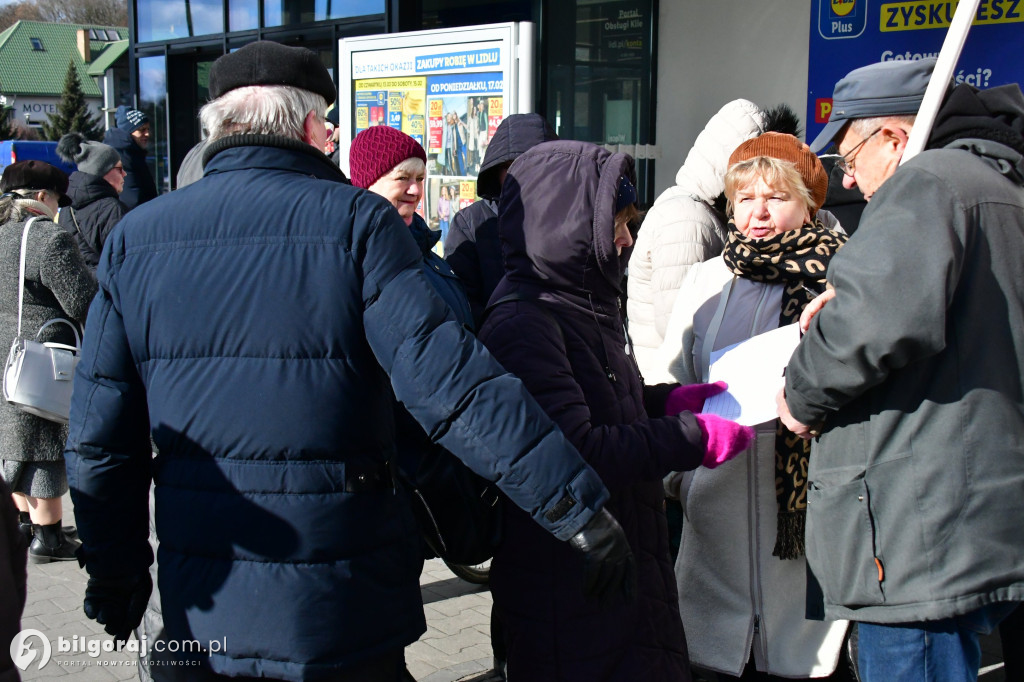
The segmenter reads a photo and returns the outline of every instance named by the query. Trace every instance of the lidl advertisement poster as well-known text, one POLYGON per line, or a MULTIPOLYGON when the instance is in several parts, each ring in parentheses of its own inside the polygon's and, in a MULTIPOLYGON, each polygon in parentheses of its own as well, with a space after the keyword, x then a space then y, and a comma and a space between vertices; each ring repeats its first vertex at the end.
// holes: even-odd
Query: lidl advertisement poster
POLYGON ((388 79, 367 79, 355 82, 355 106, 354 117, 356 133, 376 125, 387 125, 406 133, 418 141, 421 145, 425 145, 425 114, 426 110, 424 94, 426 85, 426 78, 390 78, 388 79))
MULTIPOLYGON (((807 140, 812 140, 826 123, 831 110, 833 89, 836 82, 853 69, 873 63, 891 60, 914 60, 938 55, 958 3, 950 0, 922 0, 887 2, 879 0, 812 0, 809 54, 807 140)), ((1024 44, 1024 0, 981 0, 954 74, 955 82, 985 88, 1013 82, 1024 82, 1024 59, 1020 58, 1019 46, 1024 44)))

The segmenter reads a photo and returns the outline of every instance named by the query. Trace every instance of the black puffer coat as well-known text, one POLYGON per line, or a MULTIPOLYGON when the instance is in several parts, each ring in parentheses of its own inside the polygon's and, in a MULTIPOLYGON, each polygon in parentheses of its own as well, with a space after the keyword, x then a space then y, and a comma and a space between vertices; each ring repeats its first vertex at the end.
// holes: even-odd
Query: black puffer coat
POLYGON ((476 325, 479 329, 488 299, 504 273, 501 250, 498 234, 498 200, 501 190, 501 170, 529 149, 544 142, 558 140, 557 136, 544 118, 537 113, 510 115, 501 122, 488 146, 477 180, 477 191, 482 199, 454 215, 444 245, 445 259, 464 285, 476 325))
POLYGON ((69 178, 68 196, 72 200, 71 211, 61 211, 60 224, 74 236, 85 261, 93 270, 97 267, 103 244, 112 229, 129 209, 119 200, 117 191, 101 176, 76 170, 69 178))
POLYGON ((625 352, 625 340, 617 303, 627 252, 617 256, 613 241, 615 197, 620 176, 634 177, 632 158, 587 143, 559 141, 534 146, 511 166, 502 191, 498 221, 507 273, 492 296, 492 304, 511 294, 528 299, 494 305, 479 336, 504 367, 519 376, 536 399, 599 474, 612 494, 608 508, 624 527, 638 564, 638 598, 630 603, 619 600, 603 607, 584 599, 578 580, 582 559, 565 544, 547 538, 527 516, 508 504, 503 542, 493 563, 491 575, 495 608, 507 631, 509 674, 514 679, 554 681, 689 680, 688 657, 678 609, 663 506, 662 477, 671 470, 692 469, 702 461, 701 433, 691 414, 650 419, 643 408, 643 388, 634 362, 625 352))

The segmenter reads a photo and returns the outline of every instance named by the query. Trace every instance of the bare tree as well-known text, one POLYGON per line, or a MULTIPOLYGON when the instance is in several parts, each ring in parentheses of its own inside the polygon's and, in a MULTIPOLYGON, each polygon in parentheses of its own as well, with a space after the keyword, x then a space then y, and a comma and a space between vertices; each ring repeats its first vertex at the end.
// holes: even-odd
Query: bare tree
POLYGON ((32 0, 22 0, 24 1, 9 4, 0 8, 0 30, 5 29, 17 22, 22 20, 31 21, 41 21, 45 20, 32 0))
POLYGON ((0 8, 0 30, 7 27, 20 20, 29 20, 79 24, 96 24, 106 26, 127 26, 127 0, 23 0, 0 8))

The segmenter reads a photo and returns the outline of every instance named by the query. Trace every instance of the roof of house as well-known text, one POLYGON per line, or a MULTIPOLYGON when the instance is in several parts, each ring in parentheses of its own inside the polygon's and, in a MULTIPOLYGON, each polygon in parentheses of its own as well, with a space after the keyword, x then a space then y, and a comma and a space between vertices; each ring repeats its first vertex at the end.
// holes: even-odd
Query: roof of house
POLYGON ((117 49, 116 45, 128 38, 128 28, 27 21, 19 21, 0 33, 0 93, 33 96, 60 96, 63 91, 69 61, 75 64, 84 94, 88 97, 100 97, 100 90, 89 74, 89 67, 102 60, 110 59, 110 63, 126 49, 117 49), (78 29, 88 29, 92 35, 90 64, 84 62, 77 46, 77 33, 78 29))
POLYGON ((101 52, 97 53, 97 49, 94 42, 92 53, 93 60, 88 67, 87 72, 90 76, 97 77, 103 76, 116 60, 126 52, 129 44, 129 40, 120 40, 114 42, 101 44, 101 52))

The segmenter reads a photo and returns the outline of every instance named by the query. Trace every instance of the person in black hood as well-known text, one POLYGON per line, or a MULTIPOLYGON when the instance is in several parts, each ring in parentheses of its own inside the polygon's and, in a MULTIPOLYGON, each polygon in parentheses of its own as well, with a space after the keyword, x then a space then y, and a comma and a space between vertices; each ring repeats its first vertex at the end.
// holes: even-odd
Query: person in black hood
POLYGON ((720 464, 747 447, 753 430, 710 415, 692 414, 689 407, 669 410, 647 412, 645 391, 634 360, 625 352, 626 342, 618 302, 632 238, 628 225, 637 212, 633 159, 586 142, 556 141, 539 144, 520 156, 510 167, 501 193, 498 223, 506 274, 495 289, 479 338, 504 367, 520 377, 531 394, 595 469, 612 494, 608 503, 625 532, 637 562, 636 598, 615 594, 600 604, 588 602, 572 580, 578 559, 530 528, 530 520, 511 505, 505 505, 503 536, 491 566, 491 587, 506 646, 510 680, 684 681, 689 679, 689 663, 668 548, 662 481, 666 473, 720 464))
POLYGON ((475 322, 479 329, 487 301, 504 272, 498 233, 498 201, 506 171, 515 159, 537 144, 559 139, 548 123, 540 114, 511 114, 501 122, 487 148, 477 180, 477 192, 481 200, 457 212, 451 219, 450 227, 444 242, 444 258, 462 282, 469 300, 475 322))
POLYGON ((122 104, 116 111, 116 127, 107 130, 103 142, 117 150, 121 156, 126 174, 124 189, 120 198, 129 210, 156 197, 157 191, 154 179, 146 160, 146 153, 150 142, 151 128, 149 120, 145 113, 122 104))
POLYGON ((84 260, 94 272, 106 237, 129 209, 118 198, 125 186, 125 170, 119 153, 112 147, 103 143, 90 141, 78 132, 71 132, 61 138, 57 146, 57 153, 64 161, 77 164, 77 170, 70 175, 67 195, 72 201, 70 209, 60 214, 59 223, 74 236, 84 260))

